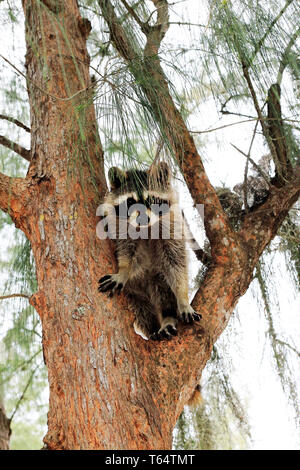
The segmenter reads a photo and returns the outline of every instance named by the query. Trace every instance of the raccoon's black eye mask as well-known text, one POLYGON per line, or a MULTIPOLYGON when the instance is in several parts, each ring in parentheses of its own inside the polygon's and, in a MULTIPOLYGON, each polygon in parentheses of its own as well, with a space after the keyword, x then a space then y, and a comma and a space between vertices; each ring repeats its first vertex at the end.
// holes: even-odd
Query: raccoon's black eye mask
POLYGON ((152 196, 148 196, 145 202, 146 207, 151 209, 151 210, 155 215, 159 215, 159 214, 163 215, 169 212, 169 201, 156 197, 152 196))

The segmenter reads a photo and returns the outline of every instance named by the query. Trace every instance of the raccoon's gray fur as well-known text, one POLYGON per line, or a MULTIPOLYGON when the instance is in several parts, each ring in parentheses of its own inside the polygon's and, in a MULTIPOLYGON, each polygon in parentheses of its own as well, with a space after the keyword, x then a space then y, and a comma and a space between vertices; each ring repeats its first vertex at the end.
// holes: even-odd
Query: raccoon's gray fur
POLYGON ((119 229, 118 222, 114 237, 116 241, 116 253, 118 261, 118 273, 105 275, 99 281, 99 292, 108 292, 112 295, 123 290, 130 300, 136 315, 134 326, 136 332, 147 338, 155 340, 168 339, 177 334, 177 324, 179 319, 188 324, 200 320, 201 316, 197 314, 189 304, 188 293, 188 274, 186 244, 184 236, 178 239, 177 226, 182 227, 182 214, 177 205, 177 196, 170 183, 171 172, 167 164, 161 163, 145 171, 132 169, 125 172, 113 166, 109 171, 109 177, 111 188, 105 199, 106 214, 109 221, 117 215, 117 222, 123 221, 123 228, 119 229), (149 239, 134 239, 126 237, 126 232, 133 221, 138 230, 146 231, 149 239), (150 229, 155 226, 160 230, 157 239, 150 239, 150 229), (144 206, 134 206, 140 203, 144 206))

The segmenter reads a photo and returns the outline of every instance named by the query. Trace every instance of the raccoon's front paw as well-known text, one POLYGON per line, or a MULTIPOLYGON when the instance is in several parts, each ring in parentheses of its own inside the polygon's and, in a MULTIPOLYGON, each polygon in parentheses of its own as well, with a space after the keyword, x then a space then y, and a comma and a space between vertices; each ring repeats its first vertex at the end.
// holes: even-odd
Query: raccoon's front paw
POLYGON ((162 325, 160 329, 156 332, 155 332, 150 335, 150 339, 153 340, 159 341, 164 339, 168 339, 168 340, 172 339, 173 336, 177 336, 178 332, 176 327, 177 325, 177 320, 173 318, 169 319, 171 320, 166 319, 164 320, 162 325))
POLYGON ((123 276, 122 276, 118 273, 119 274, 106 275, 102 277, 99 281, 98 291, 102 293, 110 291, 110 296, 113 296, 115 292, 116 293, 120 293, 124 286, 125 282, 125 280, 123 276))
POLYGON ((184 303, 179 305, 180 318, 183 323, 190 324, 191 324, 195 321, 200 321, 202 317, 202 315, 195 312, 191 306, 187 303, 184 303))

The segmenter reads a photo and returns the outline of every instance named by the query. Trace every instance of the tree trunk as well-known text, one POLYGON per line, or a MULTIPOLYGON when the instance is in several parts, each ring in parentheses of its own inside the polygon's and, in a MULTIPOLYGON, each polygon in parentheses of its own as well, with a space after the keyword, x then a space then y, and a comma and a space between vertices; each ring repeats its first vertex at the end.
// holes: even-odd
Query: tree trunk
MULTIPOLYGON (((60 1, 43 1, 23 0, 26 23, 26 63, 31 116, 31 161, 27 177, 21 184, 0 174, 0 207, 9 210, 17 227, 21 228, 30 240, 37 268, 38 292, 32 296, 31 302, 38 312, 42 321, 44 358, 48 369, 50 392, 47 434, 44 439, 47 449, 171 449, 172 433, 177 419, 199 380, 215 341, 224 329, 238 300, 248 287, 259 255, 275 234, 276 221, 272 219, 266 229, 260 218, 251 214, 246 219, 245 234, 238 234, 232 231, 201 165, 200 176, 190 168, 190 174, 203 197, 206 187, 210 188, 210 202, 215 200, 216 214, 209 208, 209 228, 211 239, 221 243, 220 249, 214 249, 215 259, 192 305, 203 317, 202 325, 181 327, 178 336, 170 342, 145 341, 133 332, 134 317, 123 295, 112 299, 98 293, 98 278, 109 272, 117 272, 111 244, 96 237, 96 208, 106 190, 103 159, 92 100, 93 89, 89 74, 89 59, 86 47, 89 23, 80 16, 76 0, 60 1), (4 197, 11 187, 9 205, 4 197), (258 238, 250 231, 259 226, 258 238)), ((285 188, 277 188, 266 207, 270 208, 275 199, 282 208, 285 193, 287 202, 283 209, 282 218, 299 192, 299 180, 291 197, 285 188)))
POLYGON ((10 421, 7 417, 5 413, 5 410, 2 402, 0 399, 0 450, 9 450, 10 438, 11 432, 10 425, 10 421))

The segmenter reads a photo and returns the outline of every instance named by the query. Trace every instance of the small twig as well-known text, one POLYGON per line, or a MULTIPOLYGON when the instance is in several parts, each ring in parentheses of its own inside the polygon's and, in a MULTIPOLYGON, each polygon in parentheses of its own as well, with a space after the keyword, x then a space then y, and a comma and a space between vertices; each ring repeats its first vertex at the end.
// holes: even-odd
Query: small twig
MULTIPOLYGON (((33 361, 35 357, 43 351, 43 349, 42 347, 32 355, 29 359, 18 364, 15 368, 10 371, 11 373, 12 374, 21 367, 27 366, 29 364, 33 361)), ((7 380, 10 380, 10 377, 6 377, 6 379, 1 381, 0 382, 0 386, 9 381, 7 380)))
POLYGON ((247 198, 247 194, 248 190, 247 185, 248 171, 249 163, 251 152, 255 137, 258 124, 258 119, 255 125, 252 137, 249 148, 247 156, 247 159, 245 167, 244 178, 244 199, 245 211, 248 212, 249 210, 248 202, 247 198))
POLYGON ((257 118, 251 118, 253 119, 242 120, 237 122, 224 125, 221 126, 216 128, 204 130, 205 131, 195 131, 189 130, 190 133, 195 134, 199 134, 210 133, 219 130, 236 125, 251 122, 256 121, 259 119, 257 118))
POLYGON ((276 341, 280 344, 289 348, 290 349, 300 358, 300 354, 299 351, 298 351, 292 346, 286 342, 278 339, 277 337, 276 341))
MULTIPOLYGON (((225 128, 240 124, 256 121, 261 120, 258 118, 250 118, 252 119, 247 119, 224 125, 221 126, 216 128, 204 130, 205 131, 197 131, 189 130, 190 133, 195 134, 201 134, 210 133, 216 131, 221 130, 225 128)), ((286 118, 283 118, 284 121, 291 122, 299 122, 299 120, 294 120, 286 118)), ((272 119, 265 117, 261 118, 266 121, 274 120, 278 120, 274 118, 272 119)))
POLYGON ((255 90, 250 76, 249 69, 245 63, 241 58, 242 64, 242 68, 244 77, 247 83, 250 93, 252 97, 252 100, 260 122, 263 134, 269 146, 274 162, 277 163, 278 161, 276 150, 273 142, 269 135, 269 131, 266 125, 264 116, 262 114, 261 108, 260 108, 255 90))
POLYGON ((201 24, 185 22, 180 22, 180 21, 178 22, 168 22, 168 25, 173 25, 186 26, 190 26, 201 27, 206 29, 210 26, 202 24, 201 24))
POLYGON ((26 385, 23 391, 21 396, 18 401, 14 410, 10 418, 10 422, 11 422, 15 415, 21 403, 24 398, 26 392, 30 385, 34 375, 38 368, 40 367, 41 363, 39 363, 32 372, 26 385))
POLYGON ((229 144, 233 147, 240 153, 247 158, 256 169, 257 171, 267 183, 269 188, 271 188, 271 184, 268 178, 268 177, 259 166, 255 162, 252 158, 240 149, 233 144, 229 144))
POLYGON ((4 300, 6 299, 20 297, 25 298, 29 300, 30 298, 30 296, 25 294, 19 293, 15 294, 12 294, 8 295, 0 296, 0 300, 4 300))
POLYGON ((32 333, 38 336, 42 339, 42 335, 39 333, 34 329, 30 329, 23 327, 21 327, 22 331, 28 332, 28 333, 32 334, 32 333))
POLYGON ((69 97, 62 98, 51 94, 42 88, 35 82, 33 80, 29 80, 27 76, 15 66, 6 58, 0 54, 0 57, 5 61, 19 74, 23 77, 24 77, 26 81, 30 83, 34 86, 40 91, 51 98, 56 101, 69 101, 76 97, 78 95, 82 93, 95 86, 95 83, 90 84, 82 89, 79 90, 71 96, 69 97))

